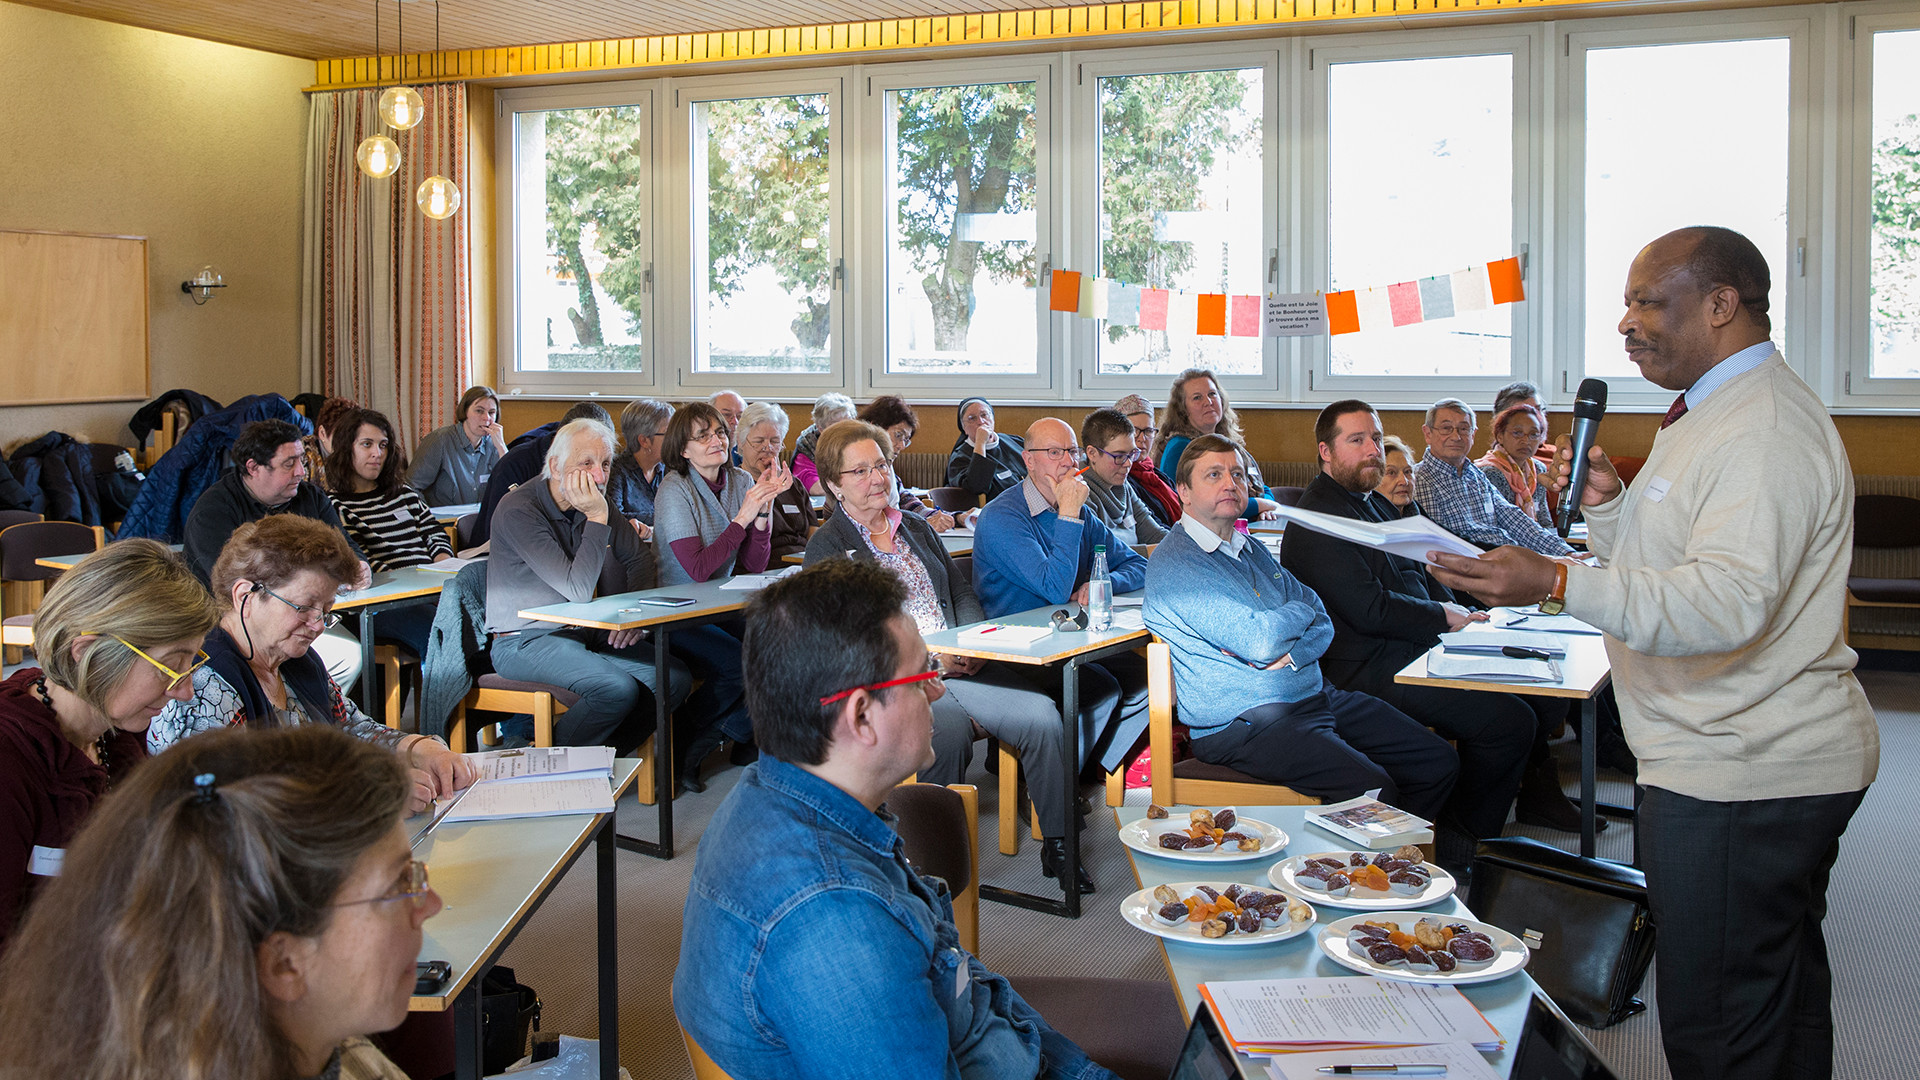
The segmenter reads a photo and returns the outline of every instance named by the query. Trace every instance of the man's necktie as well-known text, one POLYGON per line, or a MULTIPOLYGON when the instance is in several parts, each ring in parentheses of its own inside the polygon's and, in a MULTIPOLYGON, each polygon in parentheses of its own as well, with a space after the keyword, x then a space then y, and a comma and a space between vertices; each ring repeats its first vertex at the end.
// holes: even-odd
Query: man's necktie
POLYGON ((1662 430, 1670 426, 1687 413, 1688 409, 1684 392, 1673 401, 1660 426, 1662 430))

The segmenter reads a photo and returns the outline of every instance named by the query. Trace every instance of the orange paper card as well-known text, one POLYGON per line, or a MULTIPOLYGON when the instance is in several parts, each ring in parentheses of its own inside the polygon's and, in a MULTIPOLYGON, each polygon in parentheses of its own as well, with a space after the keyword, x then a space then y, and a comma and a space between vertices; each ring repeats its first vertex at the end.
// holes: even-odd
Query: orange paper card
POLYGON ((1050 311, 1073 313, 1079 310, 1081 276, 1080 272, 1055 269, 1052 273, 1050 300, 1050 311))
POLYGON ((1503 304, 1525 300, 1518 256, 1486 264, 1493 304, 1503 304))
POLYGON ((1325 299, 1328 322, 1328 334, 1335 335, 1358 332, 1360 328, 1356 297, 1354 291, 1348 290, 1326 294, 1325 299))
POLYGON ((1227 297, 1223 294, 1199 294, 1197 298, 1198 308, 1196 333, 1200 335, 1226 336, 1226 313, 1227 297))

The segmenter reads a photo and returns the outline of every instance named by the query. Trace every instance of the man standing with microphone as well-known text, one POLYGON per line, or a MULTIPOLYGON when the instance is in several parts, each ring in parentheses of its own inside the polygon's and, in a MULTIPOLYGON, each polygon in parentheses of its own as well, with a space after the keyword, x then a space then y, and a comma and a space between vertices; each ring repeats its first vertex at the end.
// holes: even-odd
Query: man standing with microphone
MULTIPOLYGON (((1436 578, 1491 602, 1564 610, 1604 631, 1625 731, 1647 792, 1638 817, 1639 850, 1657 926, 1658 1010, 1672 1074, 1692 1078, 1829 1077, 1833 1068, 1830 975, 1822 930, 1828 881, 1840 838, 1878 769, 1878 730, 1843 637, 1844 590, 1851 553, 1853 486, 1846 453, 1825 408, 1769 342, 1769 267, 1749 239, 1723 228, 1693 227, 1664 235, 1639 252, 1629 272, 1621 329, 1629 355, 1651 382, 1679 392, 1631 492, 1596 446, 1581 501, 1600 566, 1571 565, 1507 546, 1475 559, 1436 553, 1436 578)), ((1557 471, 1566 476, 1572 452, 1563 446, 1557 471)))

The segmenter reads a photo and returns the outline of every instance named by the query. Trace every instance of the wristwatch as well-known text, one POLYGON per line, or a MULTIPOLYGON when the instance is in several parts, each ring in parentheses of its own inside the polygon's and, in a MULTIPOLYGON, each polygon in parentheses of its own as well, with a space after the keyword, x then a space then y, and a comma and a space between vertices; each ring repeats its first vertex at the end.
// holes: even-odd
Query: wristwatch
POLYGON ((1555 562, 1556 579, 1552 591, 1539 605, 1540 612, 1549 615, 1560 615, 1565 607, 1565 595, 1568 579, 1568 565, 1563 562, 1555 562))

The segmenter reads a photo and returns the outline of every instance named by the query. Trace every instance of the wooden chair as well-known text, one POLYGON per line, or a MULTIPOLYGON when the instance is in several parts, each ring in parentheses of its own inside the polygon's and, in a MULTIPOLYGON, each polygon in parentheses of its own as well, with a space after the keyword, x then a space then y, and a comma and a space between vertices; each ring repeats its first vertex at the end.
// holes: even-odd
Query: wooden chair
POLYGON ((376 645, 374 652, 374 662, 381 669, 384 682, 384 723, 393 730, 401 730, 401 714, 403 694, 407 679, 413 682, 417 701, 420 690, 420 660, 392 645, 376 645))
POLYGON ((696 1080, 732 1080, 731 1076, 714 1063, 708 1055, 699 1047, 690 1034, 681 1028, 681 1033, 696 1080))
POLYGON ((102 528, 72 522, 23 521, 0 530, 0 659, 9 664, 21 662, 23 649, 32 645, 32 619, 44 596, 47 582, 57 578, 63 571, 37 565, 38 558, 99 550, 105 541, 102 528))
POLYGON ((978 954, 980 893, 978 877, 978 789, 970 784, 943 786, 909 782, 896 787, 888 796, 887 808, 896 818, 895 831, 901 836, 908 859, 923 873, 945 879, 952 893, 955 924, 962 946, 972 953, 978 954))
MULTIPOLYGON (((468 749, 468 710, 514 714, 530 713, 534 720, 534 746, 552 747, 554 718, 578 702, 578 697, 561 687, 512 680, 493 672, 479 676, 476 686, 457 707, 447 726, 447 742, 458 753, 468 749)), ((657 797, 653 766, 654 741, 650 736, 639 748, 639 757, 645 762, 636 777, 636 794, 641 804, 654 805, 657 797)))
POLYGON ((1226 767, 1211 765, 1192 758, 1174 762, 1175 693, 1169 645, 1155 638, 1148 647, 1152 802, 1162 806, 1187 805, 1319 805, 1323 800, 1300 794, 1287 786, 1265 782, 1226 767))
MULTIPOLYGON (((1849 574, 1845 606, 1845 634, 1849 646, 1911 651, 1920 650, 1920 635, 1889 633, 1854 633, 1852 616, 1856 608, 1920 610, 1920 577, 1880 578, 1849 574)), ((1920 500, 1896 495, 1856 495, 1854 503, 1854 547, 1872 550, 1920 548, 1920 500)))
POLYGON ((944 486, 931 488, 927 501, 940 510, 952 514, 958 514, 975 508, 981 505, 981 500, 977 495, 958 486, 944 486))
POLYGON ((18 524, 43 521, 45 517, 41 514, 26 510, 0 510, 0 531, 18 524))

